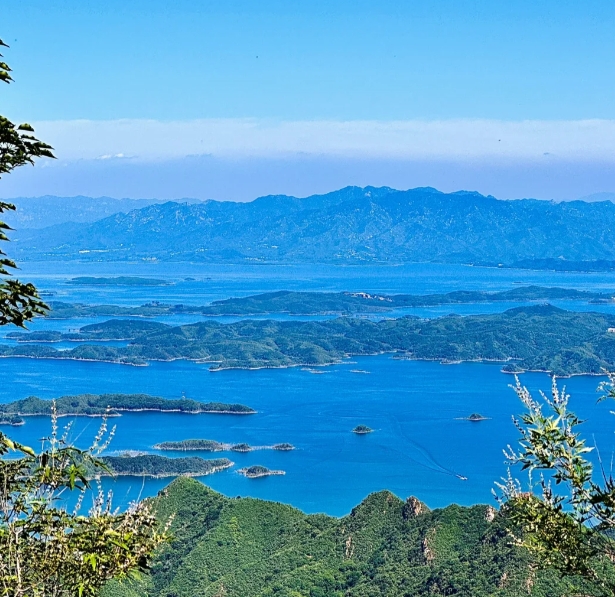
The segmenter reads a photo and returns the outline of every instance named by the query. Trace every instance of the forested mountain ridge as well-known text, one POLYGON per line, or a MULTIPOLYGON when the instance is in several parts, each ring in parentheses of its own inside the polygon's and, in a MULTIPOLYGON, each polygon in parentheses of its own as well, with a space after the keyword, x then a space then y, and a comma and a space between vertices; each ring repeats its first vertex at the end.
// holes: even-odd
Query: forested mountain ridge
POLYGON ((505 520, 487 506, 460 507, 455 505, 432 511, 414 497, 404 501, 387 491, 371 494, 347 516, 339 519, 323 515, 307 515, 287 505, 248 498, 226 498, 192 479, 179 478, 152 500, 161 522, 174 514, 172 543, 163 549, 153 563, 151 573, 140 583, 107 586, 102 597, 183 597, 224 595, 230 597, 415 597, 441 595, 511 597, 521 595, 556 597, 575 594, 594 595, 590 589, 564 581, 548 571, 536 573, 526 553, 512 547, 505 520))
POLYGON ((390 188, 350 187, 329 194, 301 199, 282 196, 263 197, 249 203, 207 201, 196 204, 167 202, 111 216, 91 224, 61 225, 38 231, 21 232, 12 249, 20 259, 40 258, 121 259, 149 258, 198 261, 285 261, 357 263, 372 262, 410 262, 427 261, 456 263, 509 264, 528 259, 560 259, 578 261, 615 259, 615 246, 611 241, 611 232, 615 225, 615 204, 608 202, 587 203, 579 201, 562 203, 534 200, 503 201, 471 192, 443 193, 429 187, 397 192, 390 188))

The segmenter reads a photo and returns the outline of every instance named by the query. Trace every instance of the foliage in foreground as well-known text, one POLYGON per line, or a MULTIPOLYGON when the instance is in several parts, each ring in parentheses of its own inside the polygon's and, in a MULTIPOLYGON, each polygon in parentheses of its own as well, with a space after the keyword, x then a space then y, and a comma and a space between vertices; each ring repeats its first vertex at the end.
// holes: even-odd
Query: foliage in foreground
POLYGON ((105 449, 112 435, 106 433, 106 423, 102 425, 93 445, 87 450, 77 449, 66 442, 66 434, 59 438, 54 415, 52 435, 45 441, 42 452, 37 455, 32 449, 15 443, 0 432, 0 595, 15 597, 59 597, 97 595, 101 586, 111 578, 122 579, 145 567, 149 555, 167 537, 166 530, 160 530, 149 505, 145 503, 132 504, 125 513, 111 512, 111 495, 104 496, 100 489, 93 496, 93 503, 88 515, 81 514, 81 504, 90 486, 88 478, 95 471, 105 472, 105 467, 98 455, 105 449), (77 492, 78 498, 71 514, 66 501, 72 492, 77 492))
POLYGON ((404 501, 386 491, 372 494, 344 518, 305 514, 287 505, 248 498, 226 498, 193 479, 181 478, 174 481, 152 501, 160 521, 176 513, 171 529, 175 539, 161 551, 152 564, 151 573, 138 582, 119 585, 111 582, 103 591, 102 597, 274 597, 423 597, 441 595, 518 597, 524 595, 560 597, 578 594, 593 596, 602 595, 576 579, 562 580, 552 571, 537 571, 529 554, 510 544, 507 520, 488 506, 461 507, 453 505, 444 509, 430 511, 414 497, 404 501))
MULTIPOLYGON (((87 472, 105 469, 98 456, 106 446, 106 419, 89 450, 78 450, 57 434, 57 413, 52 409, 52 434, 44 443, 41 453, 37 454, 30 448, 14 442, 0 432, 0 595, 6 597, 68 597, 97 595, 101 586, 111 578, 122 579, 146 565, 148 556, 166 537, 166 531, 160 532, 153 514, 147 504, 135 504, 124 513, 112 513, 110 497, 98 492, 88 516, 80 515, 81 502, 89 487, 87 472), (79 496, 73 513, 67 510, 67 496, 76 491, 79 496)), ((37 314, 44 314, 46 307, 32 284, 24 284, 12 278, 11 272, 17 265, 0 249, 0 326, 12 324, 22 327, 37 314)), ((27 124, 16 125, 0 115, 0 177, 23 165, 33 164, 37 157, 53 158, 52 148, 34 137, 32 127, 27 124)), ((0 81, 11 82, 10 67, 2 61, 0 56, 0 81)), ((8 225, 0 221, 0 241, 7 241, 8 225)), ((16 209, 11 204, 0 202, 0 213, 16 209)))
MULTIPOLYGON (((0 325, 13 324, 23 327, 25 322, 31 319, 37 314, 45 313, 46 306, 39 298, 36 288, 31 284, 24 284, 11 277, 11 271, 17 267, 14 261, 8 258, 5 252, 0 251, 0 325)), ((0 177, 11 172, 16 168, 28 164, 33 164, 36 158, 44 157, 53 158, 52 147, 38 140, 33 134, 33 128, 27 123, 17 125, 0 114, 0 177)), ((0 53, 0 82, 11 83, 10 67, 3 60, 0 53)), ((0 241, 9 241, 6 231, 11 228, 5 223, 0 220, 0 241)), ((14 205, 0 201, 0 214, 15 209, 14 205)), ((0 46, 8 47, 0 38, 0 46)))
MULTIPOLYGON (((515 536, 516 544, 527 549, 533 555, 540 566, 553 568, 565 577, 577 575, 586 578, 600 595, 615 595, 615 577, 612 566, 615 561, 615 480, 610 472, 605 471, 598 454, 601 469, 598 476, 588 456, 595 448, 587 446, 577 427, 583 422, 568 409, 569 397, 564 390, 559 390, 554 377, 550 397, 541 392, 542 403, 534 399, 517 378, 514 389, 527 410, 516 423, 521 435, 519 450, 509 448, 506 454, 508 461, 530 471, 530 491, 523 491, 520 483, 509 476, 499 486, 502 491, 503 509, 519 532, 515 536), (541 471, 540 479, 534 483, 531 476, 533 471, 541 471)), ((607 389, 606 397, 615 398, 615 374, 610 373, 608 382, 600 387, 607 389)))

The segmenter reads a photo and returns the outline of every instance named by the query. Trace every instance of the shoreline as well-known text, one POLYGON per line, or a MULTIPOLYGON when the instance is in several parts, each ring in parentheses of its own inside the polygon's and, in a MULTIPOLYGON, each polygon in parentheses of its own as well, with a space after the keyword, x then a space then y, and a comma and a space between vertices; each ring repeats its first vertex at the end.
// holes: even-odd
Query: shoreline
MULTIPOLYGON (((232 451, 238 453, 248 453, 261 450, 288 451, 296 450, 295 446, 288 448, 276 448, 276 446, 283 443, 278 444, 258 446, 250 446, 249 449, 243 450, 233 450, 232 448, 241 442, 231 443, 216 442, 217 449, 208 450, 204 448, 178 447, 161 447, 165 442, 160 442, 152 446, 152 449, 162 451, 189 452, 199 451, 210 452, 219 452, 232 451)), ((182 440, 175 442, 167 442, 170 443, 175 443, 179 444, 182 440)))
POLYGON ((172 477, 199 477, 206 476, 228 469, 236 464, 233 462, 229 462, 229 464, 221 466, 212 467, 212 469, 207 472, 181 473, 175 473, 171 472, 167 473, 129 473, 123 472, 119 473, 115 472, 107 474, 102 474, 96 475, 91 478, 100 478, 104 477, 108 478, 119 477, 147 477, 156 479, 172 477))
MULTIPOLYGON (((393 360, 399 360, 433 362, 439 362, 443 365, 450 365, 468 363, 507 363, 518 359, 512 357, 505 359, 490 359, 486 358, 450 360, 439 358, 421 358, 409 357, 395 350, 361 354, 347 354, 343 357, 327 363, 295 363, 283 365, 261 365, 252 367, 236 365, 209 367, 209 371, 213 373, 217 372, 235 370, 255 371, 267 369, 288 369, 296 367, 315 368, 343 364, 345 360, 350 358, 379 356, 385 354, 391 354, 393 360)), ((143 363, 132 363, 116 360, 74 358, 58 356, 8 355, 2 354, 0 358, 23 358, 47 360, 58 360, 84 362, 103 363, 141 367, 149 367, 151 362, 168 363, 176 361, 187 361, 197 364, 220 363, 220 361, 201 359, 192 359, 181 357, 169 359, 149 359, 143 363)), ((582 372, 563 374, 555 374, 550 370, 530 369, 523 369, 519 371, 508 371, 501 369, 502 373, 515 375, 530 372, 535 372, 548 374, 559 379, 563 379, 578 376, 606 376, 606 373, 582 372)))
POLYGON ((243 476, 248 479, 253 479, 266 477, 271 476, 282 476, 286 474, 286 472, 282 470, 269 470, 265 472, 262 472, 254 474, 250 474, 247 472, 247 468, 243 468, 245 469, 240 469, 235 472, 243 476))
MULTIPOLYGON (((195 415, 202 414, 217 414, 240 415, 248 415, 257 414, 259 411, 245 412, 240 412, 224 410, 224 411, 213 410, 193 411, 185 411, 178 409, 171 409, 167 410, 163 409, 147 408, 134 409, 120 408, 114 408, 108 413, 104 412, 99 414, 87 413, 57 413, 57 418, 68 417, 85 417, 98 418, 106 416, 109 417, 118 417, 123 416, 117 412, 146 412, 175 413, 195 415)), ((44 416, 46 417, 51 416, 51 413, 25 413, 17 412, 13 414, 17 416, 26 417, 44 416)))

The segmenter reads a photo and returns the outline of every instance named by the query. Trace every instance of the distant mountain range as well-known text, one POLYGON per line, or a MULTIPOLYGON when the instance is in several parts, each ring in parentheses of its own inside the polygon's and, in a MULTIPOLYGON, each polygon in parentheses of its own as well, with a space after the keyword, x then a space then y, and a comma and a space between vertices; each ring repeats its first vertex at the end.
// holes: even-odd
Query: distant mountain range
POLYGON ((586 202, 590 202, 609 201, 615 203, 615 192, 600 192, 596 193, 582 197, 579 200, 586 202))
POLYGON ((442 193, 430 187, 399 191, 384 187, 348 187, 331 193, 301 199, 281 195, 262 197, 248 203, 206 201, 197 203, 179 202, 157 203, 90 222, 61 223, 38 230, 16 230, 11 254, 19 259, 78 259, 111 260, 142 259, 243 262, 247 261, 361 263, 441 262, 492 265, 512 265, 519 262, 530 268, 534 261, 541 267, 550 260, 574 261, 576 270, 586 262, 615 261, 615 204, 609 202, 553 202, 528 199, 505 201, 473 192, 442 193))
MULTIPOLYGON (((47 196, 40 197, 21 197, 5 200, 17 206, 17 211, 5 213, 4 218, 14 229, 39 229, 70 222, 77 223, 90 223, 118 213, 124 213, 154 204, 164 203, 164 200, 150 199, 118 199, 107 197, 94 198, 82 196, 69 197, 47 196)), ((181 201, 192 203, 199 200, 186 199, 181 201)))

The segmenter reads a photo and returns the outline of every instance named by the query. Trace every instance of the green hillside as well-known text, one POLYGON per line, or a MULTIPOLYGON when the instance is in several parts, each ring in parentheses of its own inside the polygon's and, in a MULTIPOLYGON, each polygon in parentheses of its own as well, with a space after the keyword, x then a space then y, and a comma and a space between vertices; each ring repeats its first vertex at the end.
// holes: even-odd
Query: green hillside
POLYGON ((566 311, 547 305, 512 308, 502 313, 461 317, 453 315, 427 320, 414 317, 404 317, 379 321, 347 317, 323 321, 292 321, 248 320, 225 324, 210 321, 174 327, 147 321, 117 320, 82 327, 79 332, 84 339, 130 339, 130 345, 123 347, 84 344, 63 352, 40 344, 0 345, 0 356, 13 356, 104 361, 141 365, 154 360, 165 361, 184 359, 211 363, 211 369, 279 367, 326 365, 339 362, 347 356, 396 353, 397 358, 431 360, 448 362, 477 361, 503 362, 506 371, 539 370, 561 375, 596 373, 615 368, 615 332, 615 317, 611 314, 566 311), (147 323, 156 325, 147 330, 147 323))
POLYGON ((467 508, 453 505, 443 509, 430 511, 414 497, 404 501, 386 491, 370 495, 346 517, 339 519, 321 515, 307 515, 287 505, 248 498, 226 498, 192 479, 180 478, 175 481, 154 500, 161 521, 175 514, 172 530, 175 540, 155 558, 150 575, 137 584, 107 586, 102 597, 377 597, 453 595, 472 597, 533 595, 543 597, 562 597, 566 595, 597 595, 585 587, 575 586, 548 572, 535 573, 527 555, 511 547, 503 518, 484 504, 467 508))
MULTIPOLYGON (((326 292, 280 291, 215 301, 208 305, 173 304, 155 301, 135 307, 112 305, 92 305, 51 301, 48 317, 54 319, 106 316, 129 316, 150 317, 179 314, 198 314, 206 316, 231 315, 258 315, 280 313, 299 315, 370 313, 388 312, 401 308, 424 307, 478 303, 570 300, 594 303, 609 303, 613 301, 612 293, 599 293, 566 288, 531 286, 526 286, 497 292, 463 290, 440 294, 415 295, 403 294, 376 294, 364 292, 326 292)), ((6 336, 20 341, 34 341, 32 334, 28 335, 21 332, 11 332, 6 336)), ((49 341, 68 339, 58 332, 47 332, 49 341)), ((84 339, 79 336, 71 336, 77 339, 84 339)))

